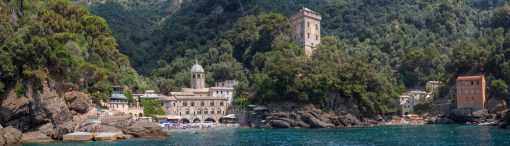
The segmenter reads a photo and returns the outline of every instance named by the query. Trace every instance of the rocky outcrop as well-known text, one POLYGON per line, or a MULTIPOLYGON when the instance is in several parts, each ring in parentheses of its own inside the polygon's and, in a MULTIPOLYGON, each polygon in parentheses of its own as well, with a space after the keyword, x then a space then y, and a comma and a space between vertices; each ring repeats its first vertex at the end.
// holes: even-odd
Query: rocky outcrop
POLYGON ((27 132, 22 135, 22 141, 23 143, 34 142, 49 142, 53 141, 53 139, 45 134, 40 132, 27 132))
POLYGON ((72 91, 74 92, 68 92, 64 94, 65 101, 69 107, 69 109, 77 112, 82 114, 88 111, 92 105, 91 99, 88 94, 86 94, 82 92, 72 91))
POLYGON ((454 112, 450 113, 449 118, 455 123, 461 124, 470 123, 481 123, 486 122, 487 119, 490 119, 488 111, 483 109, 477 110, 470 108, 461 108, 457 109, 452 111, 454 112))
POLYGON ((358 118, 351 114, 346 113, 342 113, 337 115, 332 113, 328 113, 324 112, 319 109, 312 107, 306 107, 296 110, 298 111, 280 112, 273 112, 268 115, 265 120, 265 124, 267 127, 280 128, 322 128, 341 127, 362 126, 366 125, 358 119, 358 118))
MULTIPOLYGON (((28 142, 39 141, 47 141, 49 138, 57 140, 63 140, 65 135, 78 132, 101 133, 117 133, 115 139, 125 139, 133 137, 165 137, 169 135, 158 124, 147 122, 135 122, 131 115, 120 113, 106 113, 93 110, 92 103, 89 95, 82 92, 78 92, 74 91, 61 94, 48 83, 43 83, 40 89, 36 90, 32 87, 33 83, 26 83, 26 89, 25 93, 19 95, 11 89, 7 89, 0 99, 0 125, 7 126, 13 126, 8 128, 2 128, 1 133, 4 137, 1 137, 0 145, 16 143, 21 142, 21 131, 28 132, 24 135, 23 140, 28 142)), ((107 136, 103 139, 109 139, 107 136)), ((73 137, 73 135, 68 136, 73 137)))
POLYGON ((41 90, 34 91, 30 84, 27 84, 27 89, 25 93, 21 95, 17 95, 12 89, 6 91, 4 98, 0 99, 1 106, 0 109, 0 123, 4 125, 12 126, 23 131, 27 131, 31 128, 47 123, 51 123, 57 125, 64 123, 66 121, 70 120, 73 116, 69 110, 67 104, 59 96, 56 91, 50 88, 48 84, 44 83, 41 90))
POLYGON ((150 138, 159 137, 168 137, 169 135, 168 133, 164 131, 162 127, 152 122, 144 121, 139 121, 135 123, 128 128, 127 129, 123 129, 123 131, 127 131, 124 133, 132 135, 136 137, 152 137, 150 138))
POLYGON ((3 128, 0 127, 0 145, 7 145, 16 144, 20 142, 22 137, 22 132, 17 129, 13 127, 9 127, 3 128))

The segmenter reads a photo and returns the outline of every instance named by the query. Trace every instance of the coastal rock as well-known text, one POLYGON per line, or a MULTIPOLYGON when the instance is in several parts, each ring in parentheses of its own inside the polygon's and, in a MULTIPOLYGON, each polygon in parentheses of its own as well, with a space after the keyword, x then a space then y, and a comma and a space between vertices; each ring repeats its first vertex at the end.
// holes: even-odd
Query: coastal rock
POLYGON ((51 135, 52 138, 55 139, 62 140, 64 135, 74 132, 75 127, 76 129, 77 124, 76 122, 70 121, 63 124, 56 126, 51 135))
POLYGON ((91 99, 90 99, 89 95, 82 92, 72 91, 74 92, 68 92, 64 94, 64 97, 67 104, 70 110, 73 110, 77 112, 82 114, 88 111, 92 105, 91 99))
POLYGON ((0 123, 11 126, 21 129, 28 129, 30 126, 29 108, 29 101, 27 97, 23 96, 18 97, 18 95, 12 90, 8 92, 7 92, 6 96, 2 99, 0 99, 0 123))
POLYGON ((38 126, 39 127, 34 128, 35 130, 36 131, 37 131, 46 135, 51 135, 53 132, 55 126, 51 123, 46 123, 46 124, 38 126))
POLYGON ((94 135, 93 133, 83 132, 74 132, 76 133, 71 133, 63 135, 63 141, 92 141, 94 139, 94 135))
POLYGON ((97 141, 111 141, 119 139, 117 138, 123 133, 115 132, 99 132, 101 133, 96 133, 94 137, 94 140, 97 141))
POLYGON ((149 137, 153 138, 168 137, 169 135, 168 133, 164 131, 163 127, 159 126, 159 125, 152 122, 146 121, 138 121, 126 129, 125 133, 128 134, 132 135, 136 137, 149 137))
POLYGON ((124 132, 127 132, 127 128, 131 126, 135 121, 133 119, 131 115, 125 114, 114 114, 110 115, 106 114, 107 115, 103 115, 101 119, 101 123, 104 125, 112 126, 120 129, 124 132))
POLYGON ((331 119, 332 123, 337 126, 340 127, 347 127, 358 126, 362 126, 363 124, 358 118, 351 114, 347 113, 348 114, 339 115, 338 117, 334 118, 331 119))
POLYGON ((119 129, 115 127, 106 125, 90 124, 89 125, 81 127, 78 131, 86 132, 97 133, 103 132, 112 133, 122 133, 122 130, 119 129))
POLYGON ((291 128, 291 125, 289 123, 282 120, 273 120, 269 123, 271 127, 276 128, 291 128))
POLYGON ((29 85, 28 89, 27 94, 30 100, 30 114, 32 126, 43 124, 50 122, 55 125, 59 125, 64 123, 67 121, 72 120, 73 116, 64 100, 58 95, 57 91, 51 88, 47 83, 43 83, 42 90, 37 92, 33 95, 33 89, 29 85))
POLYGON ((54 140, 52 139, 45 134, 40 132, 27 132, 22 135, 22 139, 21 141, 25 143, 30 142, 50 142, 54 140))
POLYGON ((7 145, 16 144, 20 142, 21 141, 22 133, 17 129, 13 127, 10 126, 5 128, 0 128, 0 145, 7 145))
POLYGON ((461 108, 453 111, 449 116, 449 118, 453 120, 455 123, 464 124, 468 122, 473 123, 481 123, 486 121, 488 114, 487 110, 474 110, 470 108, 461 108))

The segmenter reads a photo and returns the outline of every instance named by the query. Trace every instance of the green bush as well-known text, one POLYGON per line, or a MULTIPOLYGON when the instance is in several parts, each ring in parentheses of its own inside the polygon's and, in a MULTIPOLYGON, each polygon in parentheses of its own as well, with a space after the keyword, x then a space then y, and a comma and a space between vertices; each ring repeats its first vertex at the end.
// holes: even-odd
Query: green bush
POLYGON ((24 84, 20 82, 18 82, 15 86, 14 91, 15 89, 16 94, 18 97, 23 95, 23 93, 24 95, 26 90, 24 84))

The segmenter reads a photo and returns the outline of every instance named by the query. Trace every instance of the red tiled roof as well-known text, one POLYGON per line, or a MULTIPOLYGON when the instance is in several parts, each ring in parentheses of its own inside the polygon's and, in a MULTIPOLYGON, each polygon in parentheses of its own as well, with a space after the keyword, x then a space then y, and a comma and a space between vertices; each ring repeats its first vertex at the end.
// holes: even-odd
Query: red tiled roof
POLYGON ((483 79, 484 77, 484 75, 480 75, 476 76, 460 76, 456 79, 459 80, 468 80, 483 79))

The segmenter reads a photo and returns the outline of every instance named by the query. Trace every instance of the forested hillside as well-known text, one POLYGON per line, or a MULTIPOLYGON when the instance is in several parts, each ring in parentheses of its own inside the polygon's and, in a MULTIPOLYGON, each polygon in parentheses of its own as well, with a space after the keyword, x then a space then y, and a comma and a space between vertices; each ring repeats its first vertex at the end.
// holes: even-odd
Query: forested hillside
MULTIPOLYGON (((71 91, 83 91, 90 94, 97 99, 106 99, 111 95, 112 85, 126 85, 135 91, 142 91, 149 88, 150 84, 132 68, 128 57, 120 53, 117 49, 118 45, 104 18, 93 15, 85 8, 65 0, 40 1, 28 0, 21 1, 15 0, 5 0, 0 2, 0 93, 13 90, 17 93, 18 97, 24 95, 32 95, 26 91, 38 92, 43 89, 43 85, 50 85, 60 93, 71 91), (26 88, 35 87, 34 91, 26 88)), ((1 94, 3 99, 6 94, 1 94)))
POLYGON ((103 4, 92 4, 88 6, 93 13, 105 17, 112 28, 114 35, 120 38, 129 37, 125 39, 119 39, 121 52, 125 52, 130 56, 138 71, 153 78, 157 83, 161 92, 165 93, 176 90, 187 85, 188 69, 196 59, 206 68, 209 84, 222 79, 236 78, 243 83, 238 90, 256 94, 255 102, 267 102, 294 101, 304 103, 312 103, 326 109, 333 109, 344 103, 354 103, 359 106, 359 110, 365 113, 380 113, 394 110, 397 95, 407 89, 422 86, 428 80, 439 80, 446 84, 441 91, 441 97, 447 97, 447 92, 455 77, 464 74, 486 74, 490 83, 495 82, 500 88, 491 88, 491 96, 500 96, 507 95, 510 81, 510 59, 507 30, 510 26, 510 6, 506 5, 509 1, 465 0, 458 1, 442 0, 410 1, 402 0, 389 1, 353 0, 275 1, 271 0, 250 0, 234 1, 228 0, 198 1, 181 1, 145 2, 140 5, 130 5, 123 1, 114 1, 103 4), (304 6, 308 7, 322 15, 322 44, 312 59, 305 59, 301 50, 290 39, 290 26, 288 18, 304 6), (179 5, 178 9, 161 10, 158 8, 171 8, 179 5), (140 9, 146 7, 152 7, 159 10, 140 9), (102 9, 102 7, 115 7, 119 9, 102 9), (120 29, 126 27, 134 27, 139 29, 120 29), (133 13, 143 13, 143 15, 133 15, 133 13))

